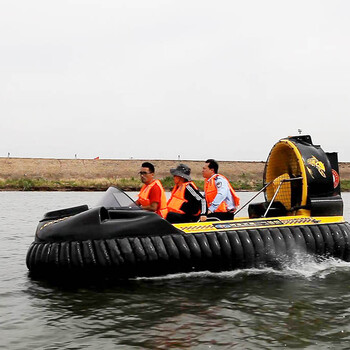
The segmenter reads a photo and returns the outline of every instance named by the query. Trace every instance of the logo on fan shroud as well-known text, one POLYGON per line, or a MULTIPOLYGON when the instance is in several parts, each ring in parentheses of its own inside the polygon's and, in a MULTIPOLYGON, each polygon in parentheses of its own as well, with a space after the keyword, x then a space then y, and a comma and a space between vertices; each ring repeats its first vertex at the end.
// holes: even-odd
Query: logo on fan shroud
MULTIPOLYGON (((325 166, 323 162, 320 161, 314 156, 311 157, 307 159, 307 164, 311 166, 316 168, 322 177, 326 178, 325 170, 325 166)), ((311 176, 312 176, 312 172, 310 168, 308 168, 308 170, 311 176)))

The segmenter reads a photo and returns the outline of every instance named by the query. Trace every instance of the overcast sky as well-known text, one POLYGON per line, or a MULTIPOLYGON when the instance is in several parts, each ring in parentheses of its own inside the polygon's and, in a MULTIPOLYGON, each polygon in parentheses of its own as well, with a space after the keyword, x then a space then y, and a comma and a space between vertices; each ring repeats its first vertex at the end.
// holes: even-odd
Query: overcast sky
POLYGON ((271 147, 282 137, 298 134, 298 129, 312 136, 314 143, 321 145, 325 151, 338 151, 340 161, 350 161, 349 117, 350 113, 350 1, 294 0, 229 0, 225 1, 187 0, 109 0, 41 0, 0 0, 0 105, 1 125, 0 156, 27 157, 68 158, 118 158, 163 159, 206 159, 210 157, 220 160, 266 160, 271 147))

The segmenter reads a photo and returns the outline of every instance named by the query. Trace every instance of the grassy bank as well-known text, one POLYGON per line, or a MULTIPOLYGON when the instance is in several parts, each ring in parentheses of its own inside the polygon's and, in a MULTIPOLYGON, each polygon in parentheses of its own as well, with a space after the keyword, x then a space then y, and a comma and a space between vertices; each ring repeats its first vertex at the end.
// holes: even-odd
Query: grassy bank
MULTIPOLYGON (((139 178, 133 178, 135 177, 117 179, 109 178, 94 180, 80 179, 82 180, 50 180, 42 178, 37 178, 33 179, 24 177, 26 178, 12 179, 0 179, 0 191, 104 191, 111 186, 115 186, 126 191, 137 191, 141 189, 142 184, 139 178)), ((262 181, 258 181, 242 176, 239 180, 231 182, 232 186, 238 191, 259 191, 262 187, 262 181)), ((169 176, 162 179, 160 179, 166 191, 170 191, 174 185, 173 178, 169 176)), ((341 189, 344 193, 350 191, 350 180, 341 180, 341 189)), ((204 180, 193 180, 199 189, 203 191, 204 184, 204 180)))
MULTIPOLYGON (((142 184, 139 178, 133 178, 135 177, 117 179, 109 178, 94 180, 83 179, 77 180, 51 180, 43 178, 30 178, 24 177, 17 179, 0 179, 0 190, 5 191, 9 191, 13 190, 20 191, 104 191, 111 186, 115 186, 126 191, 137 191, 141 188, 142 184)), ((231 183, 236 190, 255 191, 259 190, 262 186, 262 182, 253 180, 243 176, 242 178, 237 181, 231 183)), ((173 178, 169 176, 162 179, 160 179, 165 189, 168 191, 172 189, 174 185, 173 178)), ((194 180, 199 189, 203 190, 204 184, 204 180, 194 180)))

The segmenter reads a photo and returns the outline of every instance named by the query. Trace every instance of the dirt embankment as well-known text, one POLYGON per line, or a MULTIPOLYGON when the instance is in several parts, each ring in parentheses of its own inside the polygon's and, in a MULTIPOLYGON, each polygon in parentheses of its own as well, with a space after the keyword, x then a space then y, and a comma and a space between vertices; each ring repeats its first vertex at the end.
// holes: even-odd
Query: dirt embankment
MULTIPOLYGON (((34 178, 44 178, 50 180, 66 180, 103 179, 110 178, 114 179, 138 177, 138 172, 143 160, 120 160, 100 159, 96 160, 90 159, 57 159, 35 158, 0 158, 0 178, 5 179, 34 178)), ((223 174, 232 181, 237 181, 242 179, 259 181, 262 180, 265 162, 259 161, 254 162, 236 161, 219 161, 219 172, 223 174)), ((156 176, 161 179, 170 176, 169 169, 177 166, 181 161, 169 160, 149 160, 155 165, 156 171, 156 176)), ((203 161, 189 161, 183 160, 182 162, 188 165, 192 170, 191 174, 193 179, 202 179, 201 169, 202 171, 203 161)), ((339 163, 341 180, 350 180, 350 163, 339 163)))
MULTIPOLYGON (((121 178, 125 178, 138 177, 138 172, 143 160, 116 160, 100 159, 96 160, 90 159, 57 159, 35 158, 0 158, 0 178, 4 179, 35 178, 44 178, 49 180, 86 179, 121 178)), ((250 179, 261 180, 265 163, 261 162, 219 161, 220 168, 220 172, 226 176, 232 181, 236 181, 244 176, 250 179)), ((201 171, 203 166, 203 161, 196 161, 154 160, 149 161, 154 164, 156 171, 156 177, 161 178, 171 176, 169 170, 175 167, 181 162, 185 163, 192 169, 191 174, 193 179, 202 179, 201 171)))

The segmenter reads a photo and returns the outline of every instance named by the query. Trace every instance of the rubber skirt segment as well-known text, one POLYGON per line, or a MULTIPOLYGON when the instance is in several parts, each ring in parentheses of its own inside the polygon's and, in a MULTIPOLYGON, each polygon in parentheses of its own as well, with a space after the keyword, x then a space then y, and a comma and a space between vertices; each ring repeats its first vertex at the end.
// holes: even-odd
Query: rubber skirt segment
POLYGON ((266 266, 279 268, 283 259, 290 259, 295 253, 302 254, 310 254, 338 258, 350 262, 350 225, 346 223, 336 224, 299 226, 253 229, 186 234, 174 234, 145 237, 132 237, 53 243, 32 243, 28 250, 26 260, 28 268, 33 275, 44 275, 58 273, 63 275, 78 274, 85 274, 110 275, 116 278, 126 278, 138 276, 154 276, 193 271, 228 271, 240 268, 260 268, 266 266))
POLYGON ((271 234, 269 230, 267 229, 259 229, 259 234, 260 234, 263 241, 264 249, 264 261, 265 261, 267 265, 272 266, 276 263, 275 258, 276 260, 276 247, 271 234))
POLYGON ((346 223, 338 225, 343 235, 344 239, 344 251, 343 260, 348 261, 350 261, 350 227, 349 223, 346 222, 346 223))

